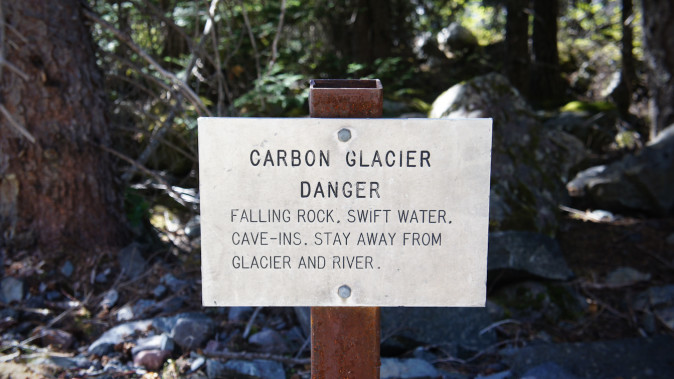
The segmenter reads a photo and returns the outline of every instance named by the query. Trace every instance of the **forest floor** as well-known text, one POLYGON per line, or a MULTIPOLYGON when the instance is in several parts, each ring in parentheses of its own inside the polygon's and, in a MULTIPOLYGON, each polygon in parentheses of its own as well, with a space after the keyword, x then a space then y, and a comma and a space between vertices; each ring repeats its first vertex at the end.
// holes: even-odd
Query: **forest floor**
MULTIPOLYGON (((108 358, 87 352, 90 345, 105 332, 125 321, 118 319, 122 307, 146 302, 153 310, 149 313, 135 315, 130 321, 146 318, 160 318, 190 312, 202 314, 213 320, 217 332, 214 338, 225 342, 214 349, 226 348, 243 354, 243 358, 254 359, 260 351, 258 346, 247 341, 246 329, 252 328, 253 332, 269 328, 281 331, 285 339, 303 326, 292 308, 267 308, 238 317, 224 309, 202 308, 200 298, 200 274, 198 257, 179 258, 164 249, 151 254, 145 253, 149 268, 135 280, 123 282, 115 281, 112 285, 119 298, 109 306, 100 305, 106 301, 103 294, 80 300, 73 295, 73 288, 87 288, 93 282, 92 269, 78 270, 69 279, 59 274, 24 277, 25 286, 35 299, 46 281, 49 288, 64 295, 57 301, 30 302, 16 303, 1 309, 0 329, 2 340, 0 378, 63 377, 122 377, 131 376, 149 378, 152 371, 134 369, 132 348, 139 343, 142 333, 110 348, 108 358), (71 362, 62 367, 53 368, 53 364, 30 364, 32 358, 45 356, 75 358, 86 356, 84 367, 71 362), (167 287, 175 285, 183 289, 168 290, 169 296, 153 294, 162 283, 167 287), (174 279, 165 280, 169 273, 174 279)), ((674 332, 665 320, 655 317, 649 322, 644 321, 647 312, 634 306, 638 298, 650 289, 674 284, 674 217, 662 218, 619 217, 609 222, 591 222, 578 217, 563 217, 557 237, 566 261, 575 274, 575 278, 564 284, 587 304, 581 311, 552 319, 544 316, 532 317, 540 308, 523 306, 519 313, 508 316, 515 321, 497 327, 499 343, 505 345, 516 336, 515 348, 539 342, 543 335, 552 344, 621 340, 663 335, 674 337, 674 332), (611 282, 608 278, 620 268, 633 268, 626 281, 611 282)), ((497 349, 474 352, 471 359, 450 359, 451 363, 434 362, 435 366, 466 378, 508 369, 497 349)), ((209 346, 191 350, 182 346, 170 355, 175 359, 161 367, 162 377, 205 378, 206 364, 200 369, 196 363, 202 355, 209 356, 209 346)), ((294 364, 285 362, 286 373, 294 371, 293 378, 307 378, 310 347, 302 343, 304 337, 300 332, 294 343, 281 344, 288 348, 276 355, 300 359, 294 364)), ((102 267, 112 268, 110 277, 120 276, 115 260, 108 260, 102 267)), ((96 293, 110 287, 109 283, 93 287, 96 293)), ((9 269, 18 267, 15 262, 5 270, 6 275, 17 274, 9 269)), ((399 357, 410 357, 416 345, 410 345, 408 352, 399 357)), ((278 347, 273 342, 268 353, 278 347)))
MULTIPOLYGON (((643 336, 645 332, 637 319, 637 312, 631 307, 636 296, 652 287, 674 284, 674 218, 638 218, 624 217, 611 222, 599 223, 570 218, 564 219, 558 238, 567 262, 576 275, 576 286, 587 299, 589 306, 584 318, 578 320, 577 328, 570 333, 559 333, 566 342, 605 340, 643 336), (607 276, 624 266, 650 276, 650 280, 640 280, 622 285, 605 285, 607 276)), ((657 325, 656 330, 674 335, 672 330, 663 325, 657 325)))

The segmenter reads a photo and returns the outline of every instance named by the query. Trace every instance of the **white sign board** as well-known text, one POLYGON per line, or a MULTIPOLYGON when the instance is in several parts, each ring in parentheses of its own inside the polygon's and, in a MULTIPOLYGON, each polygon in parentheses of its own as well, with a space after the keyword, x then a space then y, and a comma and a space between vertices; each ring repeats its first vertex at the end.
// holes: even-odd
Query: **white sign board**
POLYGON ((201 206, 203 305, 209 306, 483 306, 485 302, 491 145, 491 119, 437 119, 199 118, 200 194, 201 206))

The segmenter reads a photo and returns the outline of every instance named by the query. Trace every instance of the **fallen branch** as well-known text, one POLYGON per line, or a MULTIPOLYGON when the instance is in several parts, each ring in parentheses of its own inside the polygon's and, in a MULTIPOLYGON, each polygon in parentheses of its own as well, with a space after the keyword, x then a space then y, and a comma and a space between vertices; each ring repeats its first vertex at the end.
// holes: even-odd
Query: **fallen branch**
POLYGON ((143 165, 131 158, 115 150, 101 144, 94 144, 103 150, 133 165, 140 171, 154 178, 162 184, 166 186, 166 189, 169 195, 177 202, 187 208, 191 207, 181 198, 180 194, 176 193, 172 188, 170 184, 164 180, 161 176, 155 173, 143 165))
POLYGON ((254 311, 246 326, 243 334, 243 338, 246 339, 248 338, 254 322, 259 313, 262 309, 262 307, 258 306, 254 311))
POLYGON ((258 359, 265 360, 271 360, 276 361, 290 365, 306 365, 311 363, 311 360, 306 358, 300 359, 265 353, 239 352, 219 351, 209 350, 207 349, 202 352, 205 356, 213 358, 235 359, 252 360, 258 359))

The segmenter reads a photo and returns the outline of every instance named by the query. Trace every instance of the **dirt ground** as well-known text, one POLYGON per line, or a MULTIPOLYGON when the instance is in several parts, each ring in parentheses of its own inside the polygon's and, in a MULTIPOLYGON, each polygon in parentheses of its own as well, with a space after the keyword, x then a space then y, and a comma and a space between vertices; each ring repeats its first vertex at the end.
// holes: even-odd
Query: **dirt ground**
MULTIPOLYGON (((622 218, 611 222, 597 223, 568 217, 563 220, 558 238, 567 262, 577 276, 573 284, 576 290, 585 297, 589 305, 585 317, 579 320, 570 333, 560 333, 561 338, 568 342, 606 340, 640 336, 646 335, 638 320, 638 315, 632 307, 632 302, 635 296, 651 287, 674 284, 674 244, 667 244, 667 238, 674 234, 674 218, 622 218), (629 267, 651 276, 650 280, 624 286, 614 287, 606 284, 606 275, 621 267, 629 267)), ((674 333, 661 323, 656 326, 658 333, 674 333)))

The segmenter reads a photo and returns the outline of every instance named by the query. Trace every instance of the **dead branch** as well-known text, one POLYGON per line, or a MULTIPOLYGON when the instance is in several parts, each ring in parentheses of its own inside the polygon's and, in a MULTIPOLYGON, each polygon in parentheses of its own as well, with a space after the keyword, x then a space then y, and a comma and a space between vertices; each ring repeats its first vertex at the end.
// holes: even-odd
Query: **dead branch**
POLYGON ((186 208, 190 208, 190 206, 182 200, 181 196, 173 190, 171 185, 162 178, 162 177, 138 162, 122 153, 101 144, 94 144, 103 150, 135 166, 140 171, 152 177, 166 187, 167 194, 177 202, 186 208))
POLYGON ((262 309, 262 307, 258 306, 254 311, 246 326, 244 331, 243 336, 244 339, 248 338, 248 334, 249 335, 252 328, 253 324, 259 313, 262 309))
MULTIPOLYGON (((159 138, 162 138, 169 130, 174 121, 176 114, 180 112, 181 102, 177 100, 177 106, 172 107, 167 118, 155 131, 152 135, 148 144, 144 150, 137 159, 136 162, 142 165, 144 165, 157 148, 160 142, 159 138)), ((129 169, 122 177, 123 182, 128 182, 136 171, 134 168, 138 166, 134 165, 132 169, 129 169)))
POLYGON ((209 116, 212 115, 203 103, 197 94, 184 82, 178 78, 172 73, 165 69, 146 52, 126 35, 107 22, 103 20, 94 13, 88 10, 83 10, 84 15, 92 21, 100 25, 109 31, 135 52, 160 74, 176 86, 180 91, 184 93, 188 100, 196 107, 197 111, 200 115, 204 113, 209 116))
POLYGON ((32 143, 35 144, 36 140, 34 136, 23 126, 17 121, 14 118, 8 110, 3 106, 5 105, 0 104, 0 112, 7 120, 9 125, 26 138, 32 143))
POLYGON ((286 0, 282 0, 280 13, 279 20, 277 27, 276 35, 275 36, 272 45, 271 58, 269 62, 268 68, 271 69, 274 65, 278 56, 278 50, 277 48, 280 37, 282 31, 286 9, 286 0))
POLYGON ((261 77, 260 60, 260 56, 252 29, 245 6, 242 0, 238 0, 239 4, 242 10, 242 13, 250 41, 253 49, 256 66, 257 78, 260 79, 261 77))
MULTIPOLYGON (((169 141, 162 137, 155 136, 154 138, 158 139, 161 143, 174 150, 181 155, 195 163, 198 162, 195 152, 189 152, 173 143, 169 141)), ((126 131, 134 133, 141 133, 147 135, 151 135, 151 132, 143 129, 118 125, 114 127, 117 129, 126 131)))
POLYGON ((311 363, 311 359, 300 359, 264 353, 240 352, 216 351, 207 349, 202 352, 205 356, 213 358, 235 359, 252 360, 258 359, 265 360, 271 360, 281 362, 290 365, 307 365, 311 363))

